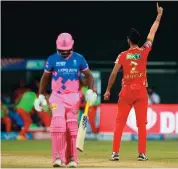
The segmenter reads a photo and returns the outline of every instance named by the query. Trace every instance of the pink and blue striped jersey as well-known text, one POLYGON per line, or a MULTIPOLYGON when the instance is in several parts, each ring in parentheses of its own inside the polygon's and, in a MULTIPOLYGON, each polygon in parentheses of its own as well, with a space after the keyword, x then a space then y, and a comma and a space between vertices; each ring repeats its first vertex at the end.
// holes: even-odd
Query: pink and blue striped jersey
POLYGON ((70 56, 67 58, 62 57, 58 52, 48 57, 45 67, 44 71, 48 73, 52 73, 52 91, 53 91, 59 94, 75 93, 79 92, 79 82, 81 71, 84 71, 88 69, 88 65, 84 57, 81 55, 73 51, 71 56, 70 56))

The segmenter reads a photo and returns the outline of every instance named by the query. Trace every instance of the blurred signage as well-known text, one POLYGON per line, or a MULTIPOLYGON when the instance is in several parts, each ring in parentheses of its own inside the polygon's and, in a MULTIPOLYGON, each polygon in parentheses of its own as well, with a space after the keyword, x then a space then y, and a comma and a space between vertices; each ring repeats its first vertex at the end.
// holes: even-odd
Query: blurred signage
MULTIPOLYGON (((149 105, 148 109, 147 110, 147 133, 150 134, 178 134, 178 105, 165 104, 161 104, 159 105, 149 105)), ((99 132, 102 133, 109 133, 114 131, 115 122, 117 113, 117 104, 101 104, 100 107, 100 123, 99 132)), ((132 108, 128 117, 125 128, 124 127, 124 132, 132 133, 133 134, 137 134, 138 130, 136 123, 135 111, 134 108, 132 108)))
POLYGON ((42 59, 23 59, 17 58, 13 59, 9 58, 4 59, 5 58, 1 59, 1 70, 40 70, 44 68, 46 60, 42 59))
POLYGON ((44 68, 45 64, 45 60, 27 60, 26 67, 26 69, 31 70, 40 70, 44 68))
POLYGON ((4 59, 5 58, 1 59, 1 69, 4 70, 16 70, 16 69, 20 70, 24 70, 26 67, 26 61, 27 60, 18 58, 14 59, 8 58, 4 59))
MULTIPOLYGON (((1 132, 1 140, 17 140, 17 136, 20 134, 17 132, 1 132)), ((26 136, 27 140, 32 140, 33 138, 32 133, 27 133, 26 136)))

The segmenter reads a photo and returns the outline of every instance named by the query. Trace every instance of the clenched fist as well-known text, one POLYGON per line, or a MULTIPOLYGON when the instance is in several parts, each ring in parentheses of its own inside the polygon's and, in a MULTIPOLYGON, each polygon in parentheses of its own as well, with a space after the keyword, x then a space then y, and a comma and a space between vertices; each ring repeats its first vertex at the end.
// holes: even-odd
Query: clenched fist
POLYGON ((110 92, 108 91, 106 91, 104 95, 104 100, 109 100, 110 98, 110 92))

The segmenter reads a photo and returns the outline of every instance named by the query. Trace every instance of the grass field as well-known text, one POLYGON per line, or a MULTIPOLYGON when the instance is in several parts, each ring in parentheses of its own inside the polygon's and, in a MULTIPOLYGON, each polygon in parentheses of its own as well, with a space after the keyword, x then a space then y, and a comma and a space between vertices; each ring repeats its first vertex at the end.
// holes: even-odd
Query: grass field
MULTIPOLYGON (((114 167, 112 168, 121 167, 129 167, 133 168, 144 167, 152 167, 150 168, 159 167, 171 167, 178 168, 178 141, 148 141, 147 145, 149 161, 141 162, 137 160, 137 142, 122 142, 121 146, 120 157, 120 161, 115 162, 107 161, 111 154, 111 146, 112 146, 111 142, 101 141, 85 141, 85 152, 79 154, 79 167, 98 167, 102 168, 106 167, 114 167)), ((52 167, 51 154, 51 142, 48 140, 32 141, 1 141, 1 147, 2 167, 6 167, 13 168, 17 167, 22 168, 38 168, 43 167, 47 168, 52 167)))

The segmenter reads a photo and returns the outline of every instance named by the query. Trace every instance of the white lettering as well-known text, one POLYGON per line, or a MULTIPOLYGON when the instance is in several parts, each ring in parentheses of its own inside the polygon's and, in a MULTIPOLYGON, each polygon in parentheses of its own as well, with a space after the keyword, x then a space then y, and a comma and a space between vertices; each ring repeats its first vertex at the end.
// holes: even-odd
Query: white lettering
POLYGON ((56 62, 56 66, 65 66, 66 64, 66 62, 56 62))
POLYGON ((164 134, 164 133, 168 133, 166 134, 174 132, 175 126, 175 118, 173 113, 171 112, 160 112, 160 125, 161 123, 160 128, 160 132, 164 134))
POLYGON ((73 73, 71 74, 76 73, 77 73, 77 69, 75 69, 69 68, 71 69, 65 68, 61 68, 63 69, 58 69, 58 72, 61 73, 73 73))

